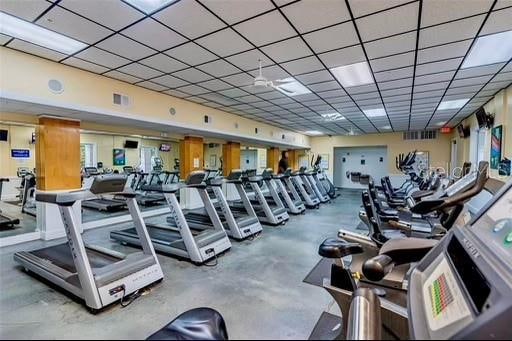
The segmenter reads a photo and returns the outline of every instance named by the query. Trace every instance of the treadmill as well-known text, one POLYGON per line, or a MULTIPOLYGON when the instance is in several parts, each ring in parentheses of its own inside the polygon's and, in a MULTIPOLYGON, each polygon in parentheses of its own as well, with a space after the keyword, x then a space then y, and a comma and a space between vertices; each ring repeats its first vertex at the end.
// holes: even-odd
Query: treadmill
POLYGON ((308 181, 305 182, 302 177, 300 171, 293 172, 289 169, 291 178, 285 180, 288 184, 289 187, 294 186, 301 199, 307 208, 314 208, 318 209, 320 204, 320 200, 315 193, 311 187, 308 181))
MULTIPOLYGON (((261 232, 262 228, 258 218, 247 196, 243 190, 241 178, 242 170, 233 170, 226 179, 221 177, 208 179, 207 189, 210 188, 209 195, 210 199, 215 200, 214 206, 227 234, 234 239, 239 240, 243 240, 261 232), (246 212, 239 210, 233 212, 221 189, 224 184, 234 184, 241 198, 242 203, 246 212)), ((212 228, 212 221, 204 207, 199 209, 188 210, 185 215, 191 229, 200 231, 208 228, 212 228)), ((189 177, 185 183, 188 185, 193 185, 194 178, 189 177)), ((172 217, 168 217, 168 222, 172 223, 172 217)))
MULTIPOLYGON (((95 196, 93 199, 86 199, 82 201, 82 207, 83 207, 100 211, 110 212, 119 211, 125 209, 127 205, 123 200, 119 200, 109 199, 102 196, 104 195, 95 196)), ((86 177, 95 177, 100 176, 100 173, 96 167, 85 167, 84 170, 86 177)))
MULTIPOLYGON (((273 203, 269 204, 261 188, 264 182, 263 176, 249 176, 246 181, 252 188, 254 195, 254 202, 253 207, 260 221, 260 222, 271 225, 283 225, 290 219, 285 207, 274 188, 269 188, 269 191, 273 199, 273 203)), ((235 203, 232 209, 235 210, 241 210, 244 208, 240 205, 235 203)))
POLYGON ((274 203, 272 192, 273 191, 277 194, 288 213, 297 215, 304 213, 306 208, 300 199, 292 199, 282 180, 288 175, 283 174, 275 175, 270 167, 269 169, 264 170, 262 174, 266 187, 269 188, 271 196, 266 196, 267 201, 270 204, 274 203))
POLYGON ((140 289, 150 285, 163 279, 163 274, 154 249, 149 240, 148 232, 141 215, 133 191, 126 191, 125 187, 126 179, 125 175, 100 175, 95 177, 90 189, 69 192, 47 193, 36 193, 36 200, 45 203, 58 205, 67 235, 67 242, 33 251, 14 253, 14 260, 22 265, 25 269, 38 275, 68 292, 84 300, 86 306, 94 313, 112 303, 121 300, 140 289), (86 244, 80 232, 80 227, 72 207, 77 201, 91 199, 106 193, 111 193, 125 197, 127 205, 135 225, 136 232, 141 240, 142 250, 128 255, 99 246, 86 244))
MULTIPOLYGON (((193 171, 188 178, 192 178, 191 185, 177 184, 161 184, 158 192, 164 194, 171 212, 171 223, 167 226, 161 226, 150 224, 146 224, 149 236, 155 248, 155 250, 163 254, 177 257, 187 259, 196 264, 203 264, 213 258, 231 248, 231 244, 217 213, 206 191, 206 184, 202 181, 206 175, 201 171, 193 171), (186 217, 176 197, 176 192, 185 187, 197 190, 208 214, 212 222, 212 227, 194 234, 190 227, 189 221, 186 217)), ((134 228, 129 228, 109 233, 111 238, 125 244, 137 246, 141 246, 141 241, 136 233, 134 228)), ((157 191, 156 184, 154 190, 157 191)))
POLYGON ((330 202, 330 198, 325 191, 326 190, 322 191, 323 187, 321 188, 317 185, 319 185, 316 175, 317 175, 316 171, 307 171, 306 167, 301 167, 299 173, 303 181, 306 185, 306 187, 309 183, 310 190, 313 191, 321 203, 326 203, 330 202))
MULTIPOLYGON (((5 228, 3 227, 13 228, 21 222, 18 218, 14 218, 7 215, 3 214, 1 210, 0 211, 0 227, 5 228)), ((3 183, 5 182, 9 182, 9 178, 0 178, 0 200, 3 187, 3 183)))

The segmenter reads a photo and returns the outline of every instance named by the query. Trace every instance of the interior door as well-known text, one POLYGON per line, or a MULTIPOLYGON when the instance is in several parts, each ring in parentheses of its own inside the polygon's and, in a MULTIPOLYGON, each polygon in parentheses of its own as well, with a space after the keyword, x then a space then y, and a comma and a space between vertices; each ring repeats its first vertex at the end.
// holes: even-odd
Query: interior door
POLYGON ((141 155, 141 166, 143 171, 147 173, 151 172, 152 170, 152 158, 157 155, 156 148, 152 147, 142 147, 140 151, 141 155))

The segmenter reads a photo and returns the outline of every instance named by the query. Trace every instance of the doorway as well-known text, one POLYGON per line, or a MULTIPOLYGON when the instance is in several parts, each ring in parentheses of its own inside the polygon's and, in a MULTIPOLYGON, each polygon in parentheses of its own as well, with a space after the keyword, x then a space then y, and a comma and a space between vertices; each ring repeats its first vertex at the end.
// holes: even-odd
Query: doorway
POLYGON ((376 180, 388 175, 388 162, 387 147, 383 146, 378 146, 376 147, 340 147, 334 148, 334 183, 335 187, 358 189, 367 187, 352 182, 346 175, 347 172, 359 172, 370 175, 376 180))
POLYGON ((92 143, 83 143, 80 145, 81 159, 81 166, 82 168, 89 167, 96 167, 97 165, 96 149, 96 145, 92 143))
POLYGON ((240 159, 241 157, 241 169, 243 170, 254 169, 258 169, 257 160, 258 151, 256 150, 251 149, 247 149, 245 150, 241 150, 240 159))
POLYGON ((157 149, 154 147, 141 147, 140 154, 141 165, 140 165, 144 173, 149 173, 152 171, 153 167, 152 161, 157 155, 157 149))
POLYGON ((450 169, 450 173, 453 177, 455 174, 455 170, 458 165, 458 147, 457 140, 455 139, 453 139, 451 145, 451 154, 450 169))

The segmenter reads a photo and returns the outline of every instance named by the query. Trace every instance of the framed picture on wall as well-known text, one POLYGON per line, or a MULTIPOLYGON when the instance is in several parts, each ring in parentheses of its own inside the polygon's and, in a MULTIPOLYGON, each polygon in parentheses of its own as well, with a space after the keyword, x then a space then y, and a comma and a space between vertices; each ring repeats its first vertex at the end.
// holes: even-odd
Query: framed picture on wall
POLYGON ((321 162, 320 165, 321 169, 326 170, 330 169, 329 168, 329 154, 320 154, 321 158, 321 162))
POLYGON ((122 166, 126 165, 126 161, 125 150, 123 149, 113 149, 113 165, 116 166, 122 166))
POLYGON ((210 168, 218 167, 217 166, 217 161, 216 163, 217 158, 215 154, 211 154, 213 155, 210 155, 210 165, 209 163, 210 168))
POLYGON ((503 126, 501 125, 492 129, 491 140, 491 152, 490 159, 491 169, 498 169, 501 161, 502 155, 503 130, 503 126))

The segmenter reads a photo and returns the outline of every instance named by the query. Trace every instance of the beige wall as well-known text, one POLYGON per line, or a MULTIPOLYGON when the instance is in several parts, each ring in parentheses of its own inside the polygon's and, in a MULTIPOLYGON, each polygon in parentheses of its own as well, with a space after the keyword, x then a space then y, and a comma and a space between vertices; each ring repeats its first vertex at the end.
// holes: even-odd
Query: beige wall
POLYGON ((355 147, 378 146, 387 146, 388 150, 388 169, 389 173, 398 174, 399 172, 395 166, 395 157, 402 153, 407 153, 415 150, 422 151, 428 151, 430 155, 430 165, 433 167, 447 167, 450 160, 450 145, 451 135, 446 135, 440 134, 438 139, 434 140, 408 141, 403 141, 403 133, 388 133, 384 134, 372 134, 356 136, 347 136, 317 137, 311 138, 311 152, 315 154, 329 154, 329 174, 333 176, 334 147, 355 147))
POLYGON ((0 141, 0 176, 5 177, 16 176, 17 167, 27 167, 31 169, 35 168, 35 145, 31 143, 32 133, 35 132, 35 127, 31 126, 24 126, 0 124, 0 129, 4 130, 8 130, 8 141, 6 142, 0 141), (15 159, 11 157, 11 149, 30 149, 30 158, 26 159, 15 159))
MULTIPOLYGON (((504 134, 502 156, 512 160, 512 86, 511 86, 501 91, 483 107, 487 113, 495 114, 495 127, 503 124, 504 134)), ((453 132, 453 137, 458 143, 458 158, 459 166, 466 161, 472 160, 476 154, 476 145, 471 143, 472 138, 460 139, 456 130, 453 132)), ((473 115, 462 122, 465 127, 470 127, 472 134, 475 134, 478 127, 478 123, 475 115, 473 115)), ((490 158, 491 140, 491 130, 488 129, 485 150, 485 158, 488 162, 490 158)), ((497 170, 491 170, 491 176, 498 176, 497 170)))
POLYGON ((222 144, 220 143, 214 143, 215 147, 210 148, 209 143, 205 143, 204 145, 203 152, 204 168, 211 169, 216 169, 220 168, 220 159, 222 156, 222 144), (213 156, 211 155, 215 155, 215 165, 211 164, 210 163, 210 156, 213 156))
POLYGON ((89 111, 112 117, 114 120, 127 119, 142 120, 162 125, 162 131, 171 126, 178 132, 184 129, 197 129, 196 133, 200 136, 200 132, 227 134, 237 137, 241 136, 262 139, 262 142, 279 143, 287 143, 291 145, 304 146, 309 146, 309 137, 239 116, 136 86, 23 53, 6 48, 0 46, 0 69, 2 73, 0 80, 0 87, 5 97, 37 103, 59 106, 77 111, 89 111), (113 104, 113 92, 129 96, 132 103, 130 107, 123 107, 113 104), (64 86, 64 92, 60 94, 55 94, 49 91, 47 83, 51 79, 60 80, 64 86), (204 124, 204 117, 207 113, 212 119, 212 124, 204 124), (177 109, 174 116, 168 112, 171 107, 177 109), (258 135, 254 135, 254 128, 258 128, 258 135), (280 139, 282 134, 286 136, 285 140, 280 139), (238 128, 234 127, 238 122, 238 128))

